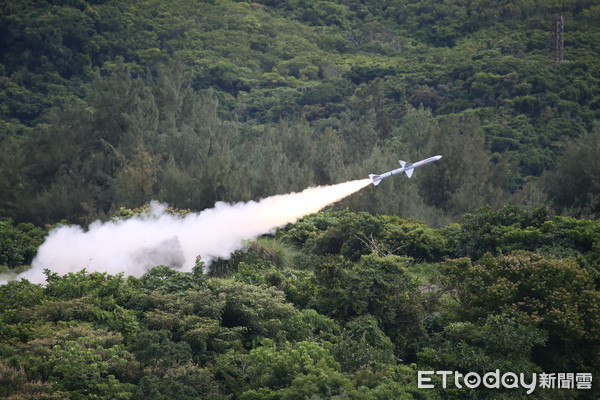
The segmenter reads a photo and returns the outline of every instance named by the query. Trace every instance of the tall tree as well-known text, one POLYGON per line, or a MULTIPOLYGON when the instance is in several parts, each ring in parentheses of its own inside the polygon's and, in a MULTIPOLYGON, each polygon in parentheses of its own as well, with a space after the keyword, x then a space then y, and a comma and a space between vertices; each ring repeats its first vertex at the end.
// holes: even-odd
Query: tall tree
POLYGON ((427 204, 434 206, 454 215, 461 214, 469 210, 487 205, 495 206, 503 203, 503 186, 502 167, 492 164, 490 155, 486 150, 484 140, 477 116, 467 116, 453 116, 443 119, 439 131, 434 135, 430 136, 427 146, 427 153, 432 155, 439 154, 443 155, 442 159, 424 170, 419 183, 419 190, 427 204))
POLYGON ((556 208, 580 216, 594 218, 600 217, 600 182, 598 178, 600 174, 600 125, 596 125, 594 130, 567 144, 565 152, 558 161, 555 170, 548 173, 543 181, 547 186, 548 195, 556 208))

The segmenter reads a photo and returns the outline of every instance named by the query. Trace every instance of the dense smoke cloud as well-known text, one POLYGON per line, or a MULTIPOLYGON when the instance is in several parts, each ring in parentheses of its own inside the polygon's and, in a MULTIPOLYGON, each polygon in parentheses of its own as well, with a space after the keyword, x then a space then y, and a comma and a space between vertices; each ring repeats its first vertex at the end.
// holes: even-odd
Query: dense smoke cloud
POLYGON ((31 269, 17 276, 40 284, 46 280, 42 270, 47 268, 62 275, 85 268, 89 271, 114 273, 123 272, 127 275, 139 276, 155 265, 166 265, 188 271, 194 266, 197 256, 207 263, 216 258, 227 258, 236 250, 241 249, 246 241, 295 221, 308 214, 316 212, 369 185, 372 180, 364 179, 328 186, 310 188, 298 193, 272 196, 256 202, 230 204, 219 202, 213 208, 190 214, 183 217, 166 213, 164 204, 152 203, 152 212, 148 215, 138 216, 125 220, 92 223, 87 231, 78 226, 62 226, 50 232, 46 240, 40 247, 31 269))

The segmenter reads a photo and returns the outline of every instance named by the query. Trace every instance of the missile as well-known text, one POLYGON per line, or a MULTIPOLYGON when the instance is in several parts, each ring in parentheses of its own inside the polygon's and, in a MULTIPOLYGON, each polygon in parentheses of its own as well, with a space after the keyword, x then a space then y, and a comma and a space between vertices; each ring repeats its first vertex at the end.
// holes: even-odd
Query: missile
POLYGON ((376 186, 381 182, 381 180, 403 172, 410 178, 412 176, 414 169, 433 162, 438 160, 443 157, 441 155, 437 155, 414 163, 410 163, 402 160, 398 160, 401 166, 402 167, 397 169, 383 173, 378 175, 374 174, 370 174, 369 177, 372 181, 373 185, 376 186))

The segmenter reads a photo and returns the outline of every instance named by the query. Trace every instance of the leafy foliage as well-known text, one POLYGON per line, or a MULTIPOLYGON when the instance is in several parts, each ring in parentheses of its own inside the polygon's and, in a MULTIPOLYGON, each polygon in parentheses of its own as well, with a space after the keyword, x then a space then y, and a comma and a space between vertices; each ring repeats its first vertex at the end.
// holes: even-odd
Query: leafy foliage
POLYGON ((400 156, 413 161, 434 151, 445 154, 444 161, 423 174, 418 183, 389 183, 346 202, 353 210, 418 217, 440 227, 481 206, 505 204, 551 205, 561 213, 597 218, 593 137, 597 137, 598 101, 597 7, 593 2, 567 1, 544 3, 493 1, 425 1, 359 2, 351 0, 319 1, 227 1, 211 2, 145 0, 82 2, 4 1, 0 13, 0 215, 39 224, 65 219, 84 224, 107 216, 122 206, 137 207, 154 198, 181 208, 203 209, 219 201, 240 201, 340 181, 390 169, 400 156), (550 61, 551 18, 559 13, 565 17, 564 58, 558 65, 550 61), (537 179, 552 169, 548 179, 537 179))
POLYGON ((0 221, 0 269, 13 268, 24 265, 29 265, 37 252, 37 248, 42 244, 45 234, 44 230, 29 223, 22 223, 15 225, 13 221, 10 219, 4 221, 0 221))
POLYGON ((545 369, 586 369, 597 370, 598 348, 593 344, 598 342, 597 334, 600 321, 594 311, 600 302, 600 298, 589 273, 571 259, 548 259, 532 253, 516 252, 495 258, 487 254, 477 264, 473 264, 467 259, 458 259, 442 266, 442 272, 447 276, 450 286, 457 289, 457 298, 460 308, 458 312, 470 321, 477 321, 488 315, 497 313, 524 314, 529 321, 548 335, 548 344, 537 349, 534 360, 545 369), (559 341, 562 346, 554 347, 559 341))
MULTIPOLYGON (((441 153, 445 158, 407 180, 389 180, 343 201, 336 210, 313 215, 257 241, 229 259, 215 262, 206 277, 200 261, 190 273, 157 266, 139 278, 82 271, 61 276, 48 270, 46 286, 13 281, 0 285, 0 396, 12 399, 319 399, 523 398, 519 391, 418 390, 415 371, 427 368, 481 372, 500 369, 518 372, 598 372, 600 252, 598 153, 600 11, 595 1, 398 1, 314 0, 292 1, 92 0, 58 1, 6 0, 0 8, 0 272, 14 272, 29 265, 47 230, 38 226, 62 220, 86 224, 94 220, 127 215, 153 198, 180 208, 201 210, 219 201, 245 201, 390 170, 400 157, 411 161, 441 153), (564 59, 550 60, 551 17, 564 15, 564 59)), ((590 391, 538 391, 535 398, 598 398, 598 385, 590 391)))
MULTIPOLYGON (((309 216, 249 245, 207 276, 201 261, 189 273, 157 265, 140 278, 83 271, 62 276, 47 270, 45 286, 15 280, 0 286, 0 394, 11 399, 107 398, 126 399, 158 398, 257 399, 353 398, 358 399, 411 399, 464 398, 475 394, 464 389, 418 389, 416 371, 433 369, 484 373, 497 370, 520 373, 597 371, 600 300, 597 273, 598 221, 549 216, 547 208, 529 211, 509 206, 497 211, 486 208, 465 217, 465 224, 453 224, 441 230, 401 218, 332 210, 309 216), (449 258, 467 254, 474 258, 449 258)), ((525 396, 520 390, 477 389, 476 394, 515 400, 525 396)), ((570 398, 593 398, 596 390, 559 392, 570 398)), ((554 398, 552 392, 536 391, 538 398, 554 398)), ((135 213, 121 208, 119 215, 126 217, 135 213)))
MULTIPOLYGON (((486 253, 497 254, 507 254, 514 250, 522 249, 536 252, 550 256, 560 257, 582 255, 587 262, 586 266, 592 270, 597 270, 598 251, 597 251, 600 235, 596 221, 581 220, 565 217, 550 217, 547 208, 540 208, 532 211, 528 211, 512 206, 506 206, 499 210, 495 211, 489 208, 483 208, 476 214, 465 214, 465 222, 460 226, 456 225, 446 228, 446 233, 454 249, 454 255, 459 257, 467 256, 473 259, 478 259, 486 253)), ((592 272, 596 277, 598 272, 592 272)))

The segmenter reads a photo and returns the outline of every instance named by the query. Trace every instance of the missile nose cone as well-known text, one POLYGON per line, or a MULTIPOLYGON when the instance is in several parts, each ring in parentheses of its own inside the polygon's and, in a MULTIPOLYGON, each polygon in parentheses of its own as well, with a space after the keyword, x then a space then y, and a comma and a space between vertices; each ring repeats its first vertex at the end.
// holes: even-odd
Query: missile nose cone
POLYGON ((434 157, 436 161, 442 158, 442 155, 438 155, 434 157))

